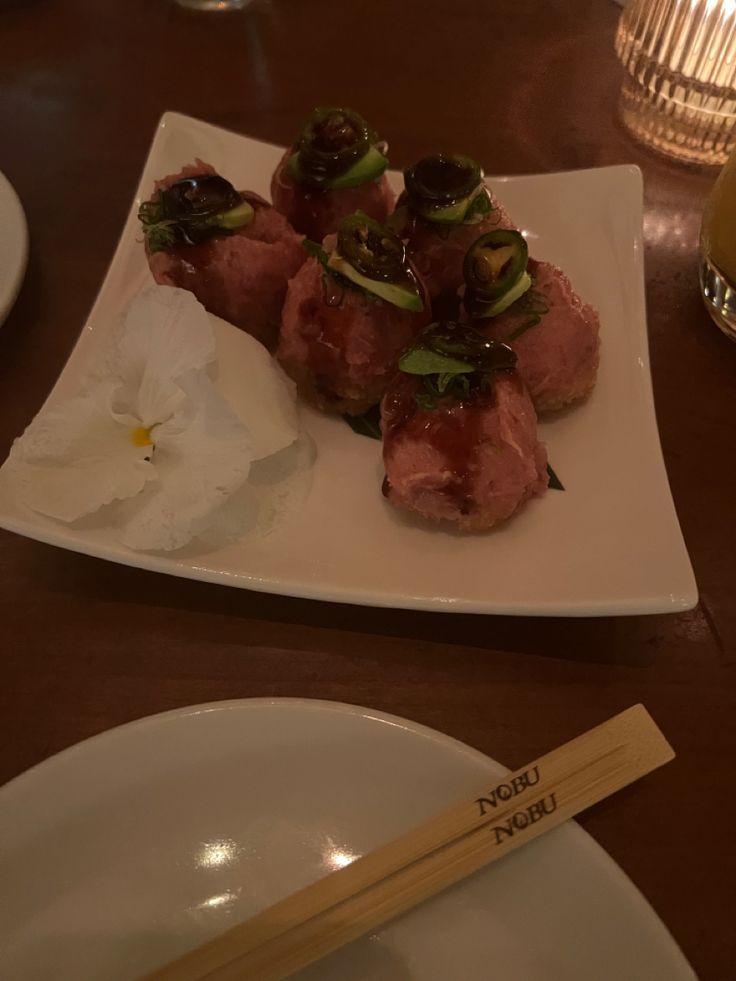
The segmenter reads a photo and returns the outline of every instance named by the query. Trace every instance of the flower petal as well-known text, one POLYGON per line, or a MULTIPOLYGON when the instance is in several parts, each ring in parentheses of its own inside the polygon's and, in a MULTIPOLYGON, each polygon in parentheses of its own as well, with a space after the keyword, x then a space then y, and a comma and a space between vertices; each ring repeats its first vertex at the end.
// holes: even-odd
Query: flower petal
POLYGON ((134 444, 129 426, 121 425, 111 417, 109 410, 110 383, 100 383, 83 395, 61 403, 47 410, 42 410, 12 447, 7 466, 8 474, 18 498, 31 509, 66 522, 74 521, 97 510, 104 505, 136 495, 156 474, 150 461, 151 448, 134 444))
POLYGON ((117 412, 131 412, 147 426, 162 422, 177 410, 182 395, 176 384, 178 378, 194 369, 202 369, 214 359, 215 352, 213 332, 205 309, 190 292, 173 287, 152 286, 137 296, 128 307, 121 329, 116 333, 112 349, 108 354, 107 371, 119 377, 121 385, 115 396, 115 407, 117 412))
POLYGON ((299 436, 299 423, 296 406, 295 386, 263 345, 245 332, 210 314, 209 318, 214 331, 217 359, 212 371, 217 387, 235 413, 250 432, 255 460, 259 460, 279 451, 292 444, 299 436))
POLYGON ((209 526, 221 505, 247 481, 253 456, 248 433, 208 378, 200 372, 192 372, 178 380, 187 398, 173 419, 155 429, 156 448, 154 457, 158 480, 130 508, 131 515, 121 536, 124 543, 135 550, 173 550, 181 547, 209 526))

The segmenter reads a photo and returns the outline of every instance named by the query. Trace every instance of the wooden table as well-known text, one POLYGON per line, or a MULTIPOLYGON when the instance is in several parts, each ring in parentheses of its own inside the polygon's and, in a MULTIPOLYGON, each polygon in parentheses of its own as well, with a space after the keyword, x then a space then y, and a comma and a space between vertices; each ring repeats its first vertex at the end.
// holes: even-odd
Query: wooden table
POLYGON ((702 596, 697 610, 677 616, 582 620, 492 618, 352 608, 242 592, 125 569, 2 533, 1 586, 0 783, 77 740, 134 718, 191 703, 250 696, 302 696, 358 703, 409 717, 457 737, 514 767, 636 701, 645 702, 679 753, 675 763, 585 815, 582 822, 648 896, 703 980, 724 981, 736 970, 732 766, 736 749, 736 552, 734 422, 736 418, 736 348, 714 329, 700 305, 695 263, 698 220, 713 177, 670 164, 636 147, 614 118, 620 72, 612 49, 618 7, 604 0, 401 1, 257 0, 241 14, 192 14, 165 0, 0 0, 0 166, 17 188, 27 211, 31 236, 30 266, 17 305, 0 333, 2 455, 38 409, 76 339, 109 262, 157 120, 164 109, 176 109, 273 142, 287 142, 310 106, 335 100, 358 108, 392 137, 392 161, 401 165, 436 147, 462 150, 482 160, 490 172, 523 174, 634 161, 645 173, 648 306, 654 386, 661 437, 671 485, 702 596))

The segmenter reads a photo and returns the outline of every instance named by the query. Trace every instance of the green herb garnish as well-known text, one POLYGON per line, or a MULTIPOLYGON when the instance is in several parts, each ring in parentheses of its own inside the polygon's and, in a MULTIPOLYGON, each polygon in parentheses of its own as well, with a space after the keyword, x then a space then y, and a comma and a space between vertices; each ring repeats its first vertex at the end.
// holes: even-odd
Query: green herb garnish
MULTIPOLYGON (((330 276, 342 290, 351 290, 360 294, 372 302, 379 302, 379 298, 341 274, 329 266, 329 255, 322 245, 305 237, 302 242, 302 248, 323 267, 323 281, 330 276)), ((339 306, 341 302, 341 297, 338 302, 332 305, 339 306)))
POLYGON ((549 463, 547 465, 547 471, 549 479, 548 487, 551 489, 563 491, 565 490, 565 488, 557 475, 549 463))
POLYGON ((143 202, 139 208, 138 217, 142 226, 149 252, 166 250, 174 245, 194 245, 216 235, 225 236, 250 223, 254 215, 254 207, 228 181, 216 174, 203 174, 181 178, 170 186, 157 191, 154 200, 143 202))
POLYGON ((302 246, 307 253, 313 258, 315 258, 326 270, 329 258, 328 254, 320 244, 312 240, 305 237, 302 242, 302 246))
POLYGON ((162 208, 160 203, 156 201, 149 201, 141 204, 137 215, 142 225, 148 248, 151 253, 164 250, 171 247, 175 243, 176 235, 174 227, 175 221, 164 217, 162 208))
POLYGON ((439 401, 446 397, 452 396, 459 399, 469 398, 471 390, 471 377, 478 369, 472 364, 453 357, 442 354, 420 345, 411 349, 399 359, 399 369, 408 374, 422 376, 422 387, 415 397, 419 407, 429 412, 436 408, 439 401))
POLYGON ((404 353, 399 360, 399 369, 405 373, 424 376, 433 374, 450 376, 471 373, 477 369, 472 364, 457 358, 440 353, 420 344, 404 353))
POLYGON ((355 433, 372 439, 381 440, 380 417, 380 405, 376 404, 360 415, 351 415, 347 414, 343 415, 343 419, 347 422, 355 433))
POLYGON ((514 312, 527 315, 527 319, 521 324, 508 336, 507 341, 515 341, 528 330, 538 325, 545 314, 549 312, 549 307, 546 302, 544 295, 532 286, 516 302, 513 306, 514 312))
POLYGON ((442 399, 450 396, 458 400, 468 400, 483 392, 489 391, 492 387, 492 376, 488 374, 480 374, 476 372, 467 374, 439 375, 428 375, 423 377, 423 389, 416 394, 415 399, 419 406, 426 411, 433 411, 442 399))
POLYGON ((448 321, 430 325, 421 336, 417 344, 402 355, 399 361, 400 371, 422 377, 422 388, 415 397, 420 407, 427 410, 435 409, 438 402, 449 396, 460 400, 472 398, 492 387, 493 374, 497 371, 514 369, 517 356, 507 345, 487 338, 472 326, 448 321))
POLYGON ((488 215, 494 210, 489 196, 483 189, 470 203, 463 219, 464 222, 469 223, 475 220, 479 220, 488 215))

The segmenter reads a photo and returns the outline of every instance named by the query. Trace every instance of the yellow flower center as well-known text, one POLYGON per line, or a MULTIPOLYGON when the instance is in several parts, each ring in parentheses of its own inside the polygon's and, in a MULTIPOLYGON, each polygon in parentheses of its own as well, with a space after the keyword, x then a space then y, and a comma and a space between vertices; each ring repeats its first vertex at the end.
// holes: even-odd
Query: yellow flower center
POLYGON ((130 437, 134 446, 139 447, 144 447, 153 445, 153 442, 151 438, 151 429, 143 426, 140 426, 130 431, 130 437))

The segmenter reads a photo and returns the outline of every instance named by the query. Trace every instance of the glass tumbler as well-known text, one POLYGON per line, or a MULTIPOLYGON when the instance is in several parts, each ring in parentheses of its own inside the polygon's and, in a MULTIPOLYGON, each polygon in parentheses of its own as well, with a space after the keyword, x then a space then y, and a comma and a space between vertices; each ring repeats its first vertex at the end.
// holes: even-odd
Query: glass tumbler
POLYGON ((713 320, 727 336, 736 342, 736 152, 734 152, 721 172, 715 184, 705 211, 701 228, 700 247, 700 283, 704 302, 713 320))
POLYGON ((626 72, 620 100, 620 110, 624 122, 635 137, 672 157, 698 164, 724 164, 736 140, 736 0, 630 0, 621 15, 616 37, 616 50, 626 72))

